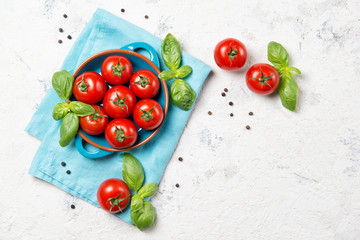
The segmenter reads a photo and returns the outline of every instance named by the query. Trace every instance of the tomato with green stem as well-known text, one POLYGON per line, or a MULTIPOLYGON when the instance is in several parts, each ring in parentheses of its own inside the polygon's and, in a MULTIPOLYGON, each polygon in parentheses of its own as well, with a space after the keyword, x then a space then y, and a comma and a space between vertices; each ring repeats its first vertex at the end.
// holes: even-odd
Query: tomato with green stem
POLYGON ((129 188, 125 182, 120 179, 115 178, 111 178, 106 180, 102 182, 98 189, 97 194, 97 199, 100 206, 105 210, 111 213, 115 213, 122 212, 128 205, 130 201, 130 192, 129 188))
POLYGON ((268 64, 263 63, 259 63, 252 66, 251 66, 247 72, 246 77, 246 83, 249 89, 257 94, 266 95, 273 93, 277 88, 279 84, 279 75, 276 69, 270 65, 268 64))
POLYGON ((79 101, 89 104, 95 104, 101 101, 106 93, 107 89, 107 86, 105 81, 102 77, 101 75, 96 72, 90 71, 86 72, 85 72, 77 77, 73 84, 73 94, 75 98, 79 101))
POLYGON ((227 70, 235 70, 239 69, 244 66, 245 63, 247 58, 247 51, 245 45, 240 41, 236 39, 232 38, 228 38, 219 42, 216 46, 214 52, 214 57, 215 61, 220 68, 227 70))
POLYGON ((147 98, 153 98, 158 92, 160 88, 160 85, 158 77, 151 71, 146 69, 143 69, 136 71, 132 76, 129 83, 130 83, 130 88, 138 98, 144 99, 147 98))
POLYGON ((117 85, 124 84, 128 82, 133 72, 133 69, 132 64, 129 59, 123 56, 117 55, 114 55, 107 57, 103 62, 101 66, 101 73, 103 77, 106 81, 107 82, 112 85, 117 85))
POLYGON ((107 141, 112 147, 117 148, 124 148, 129 147, 135 144, 136 141, 138 136, 137 128, 133 122, 127 119, 115 119, 108 124, 105 131, 105 137, 107 141))
POLYGON ((141 128, 142 128, 146 130, 152 130, 158 127, 162 122, 164 118, 164 115, 163 110, 160 104, 156 101, 152 99, 143 99, 136 104, 134 108, 133 115, 134 120, 137 125, 141 128))
POLYGON ((109 121, 109 117, 106 114, 106 113, 102 107, 96 105, 92 105, 95 111, 95 113, 91 115, 82 117, 79 117, 79 121, 81 129, 87 133, 91 135, 96 135, 100 134, 104 132, 109 121))
POLYGON ((126 118, 130 116, 132 114, 134 105, 136 104, 136 97, 132 91, 128 88, 124 86, 120 85, 113 87, 107 91, 103 100, 103 106, 105 110, 105 111, 110 117, 115 118, 126 118))

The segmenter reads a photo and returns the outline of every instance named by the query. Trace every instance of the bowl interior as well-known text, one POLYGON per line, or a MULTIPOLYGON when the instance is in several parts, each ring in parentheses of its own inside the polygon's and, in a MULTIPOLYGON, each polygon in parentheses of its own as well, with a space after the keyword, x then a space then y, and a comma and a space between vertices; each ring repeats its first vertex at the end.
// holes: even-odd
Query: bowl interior
MULTIPOLYGON (((96 57, 90 61, 80 69, 78 71, 76 77, 87 71, 93 71, 97 72, 101 75, 101 65, 104 60, 109 56, 114 55, 120 55, 125 57, 129 59, 133 66, 133 72, 142 69, 147 69, 152 71, 157 76, 158 74, 154 68, 150 64, 144 60, 134 55, 124 53, 112 52, 114 53, 109 53, 96 57)), ((104 147, 111 148, 115 150, 121 151, 121 149, 115 149, 110 146, 107 142, 105 138, 104 134, 94 136, 88 134, 83 131, 81 131, 88 139, 104 147)), ((166 106, 166 99, 163 82, 159 80, 160 84, 160 88, 158 93, 153 99, 157 101, 162 107, 164 111, 166 118, 165 104, 166 106)), ((139 145, 151 135, 156 129, 150 131, 146 130, 140 128, 135 124, 138 130, 138 137, 136 142, 133 146, 139 145)), ((129 119, 134 122, 132 116, 130 116, 129 119)), ((129 84, 125 84, 124 86, 129 87, 129 84)), ((102 106, 102 101, 98 105, 102 106)), ((112 86, 108 84, 109 89, 112 86)), ((141 99, 137 99, 138 102, 141 99)), ((108 120, 112 120, 111 118, 108 120)))

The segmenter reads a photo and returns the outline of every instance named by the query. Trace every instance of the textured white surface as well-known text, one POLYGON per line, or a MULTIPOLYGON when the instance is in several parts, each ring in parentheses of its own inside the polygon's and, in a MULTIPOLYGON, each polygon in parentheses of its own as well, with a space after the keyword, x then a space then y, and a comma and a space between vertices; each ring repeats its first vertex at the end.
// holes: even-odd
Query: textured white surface
POLYGON ((347 239, 360 239, 360 112, 359 108, 360 2, 356 0, 304 1, 259 0, 208 1, 161 0, 133 1, 60 0, 12 1, 0 0, 0 64, 1 98, 0 131, 1 154, 0 183, 0 239, 347 239), (213 73, 206 83, 176 150, 167 168, 158 193, 152 201, 157 210, 158 220, 154 229, 144 233, 99 209, 27 174, 32 159, 40 142, 27 134, 23 130, 49 87, 52 74, 59 68, 70 47, 97 7, 108 10, 162 38, 169 31, 178 37, 186 51, 213 67, 213 73), (297 79, 300 89, 297 113, 292 113, 283 108, 277 95, 268 97, 256 96, 247 89, 243 80, 247 67, 258 62, 267 62, 266 53, 267 43, 272 40, 282 43, 290 54, 291 64, 302 70, 303 75, 297 79), (247 46, 249 58, 244 70, 237 72, 226 72, 219 69, 213 61, 213 49, 217 42, 229 36, 240 39, 247 46), (230 89, 225 98, 220 95, 224 87, 230 89), (68 34, 73 35, 73 40, 65 39, 68 34), (180 155, 185 159, 182 163, 177 160, 180 155), (59 27, 64 28, 64 33, 57 32, 59 27), (228 101, 233 101, 235 106, 229 106, 228 101), (255 116, 249 116, 248 111, 253 111, 255 116), (70 204, 76 204, 76 209, 71 209, 70 204), (244 129, 249 123, 251 131, 244 129), (62 39, 64 43, 58 44, 57 39, 62 39), (67 12, 67 20, 61 16, 67 12), (206 113, 210 110, 214 113, 210 116, 206 113), (181 188, 174 187, 177 182, 181 188), (228 116, 233 111, 234 117, 228 116))

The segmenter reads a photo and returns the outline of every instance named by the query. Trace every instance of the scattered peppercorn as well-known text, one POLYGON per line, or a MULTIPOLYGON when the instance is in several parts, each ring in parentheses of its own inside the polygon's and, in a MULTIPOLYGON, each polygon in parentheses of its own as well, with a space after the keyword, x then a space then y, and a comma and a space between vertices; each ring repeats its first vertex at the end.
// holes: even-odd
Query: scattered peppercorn
POLYGON ((71 204, 71 208, 74 209, 75 209, 75 205, 73 204, 71 204))
POLYGON ((246 127, 247 130, 250 130, 250 126, 248 124, 246 127))
POLYGON ((67 37, 68 39, 72 39, 71 35, 68 35, 67 37))
POLYGON ((230 116, 233 117, 233 113, 230 113, 230 116))
POLYGON ((225 92, 222 92, 221 94, 223 97, 226 96, 225 92))
POLYGON ((68 17, 67 14, 63 14, 63 17, 66 18, 68 17))
POLYGON ((212 115, 212 112, 210 111, 208 111, 208 115, 212 115))
POLYGON ((59 45, 60 44, 63 42, 60 38, 58 41, 59 45))
POLYGON ((64 166, 62 167, 66 166, 66 163, 65 162, 61 162, 61 166, 64 166))
POLYGON ((145 19, 148 19, 150 17, 147 15, 145 15, 145 19))
POLYGON ((252 116, 253 114, 253 112, 249 112, 249 115, 252 116))
POLYGON ((181 186, 177 183, 175 186, 178 188, 181 186))
POLYGON ((183 158, 181 157, 178 158, 179 161, 183 161, 183 158))
POLYGON ((59 32, 63 32, 63 29, 61 28, 59 28, 59 32))
POLYGON ((231 106, 233 106, 233 102, 230 101, 229 104, 231 106))
POLYGON ((69 174, 72 172, 69 170, 67 170, 66 173, 69 174))
POLYGON ((122 7, 121 12, 125 12, 125 8, 124 10, 122 7))
POLYGON ((224 92, 228 92, 228 89, 226 88, 224 88, 224 92))

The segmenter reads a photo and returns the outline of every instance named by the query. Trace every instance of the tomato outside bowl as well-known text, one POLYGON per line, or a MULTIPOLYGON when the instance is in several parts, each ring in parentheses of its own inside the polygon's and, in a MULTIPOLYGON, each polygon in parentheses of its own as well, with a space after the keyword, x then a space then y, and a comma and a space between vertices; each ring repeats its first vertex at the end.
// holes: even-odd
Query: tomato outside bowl
MULTIPOLYGON (((100 149, 110 152, 120 152, 127 151, 138 148, 146 143, 152 139, 159 131, 166 118, 168 109, 169 100, 168 89, 165 81, 160 79, 159 80, 160 84, 160 88, 158 94, 152 99, 156 100, 160 104, 163 109, 164 113, 164 118, 161 124, 155 129, 150 131, 141 129, 137 126, 138 132, 138 138, 134 145, 130 147, 124 148, 114 148, 107 142, 105 138, 104 133, 99 135, 90 135, 86 133, 81 129, 79 129, 78 134, 83 140, 92 145, 100 149)), ((131 62, 133 66, 133 72, 142 69, 147 69, 153 72, 157 77, 160 73, 159 68, 151 61, 143 55, 133 51, 124 49, 112 49, 100 52, 90 57, 81 64, 75 71, 73 75, 75 79, 84 72, 89 71, 94 71, 101 74, 101 65, 104 60, 109 56, 114 55, 120 55, 128 58, 131 62)), ((134 122, 131 115, 129 119, 134 122)), ((101 102, 96 105, 102 105, 102 102, 101 102)), ((128 87, 128 84, 123 85, 128 87)), ((138 101, 141 99, 137 99, 137 103, 138 101)))

